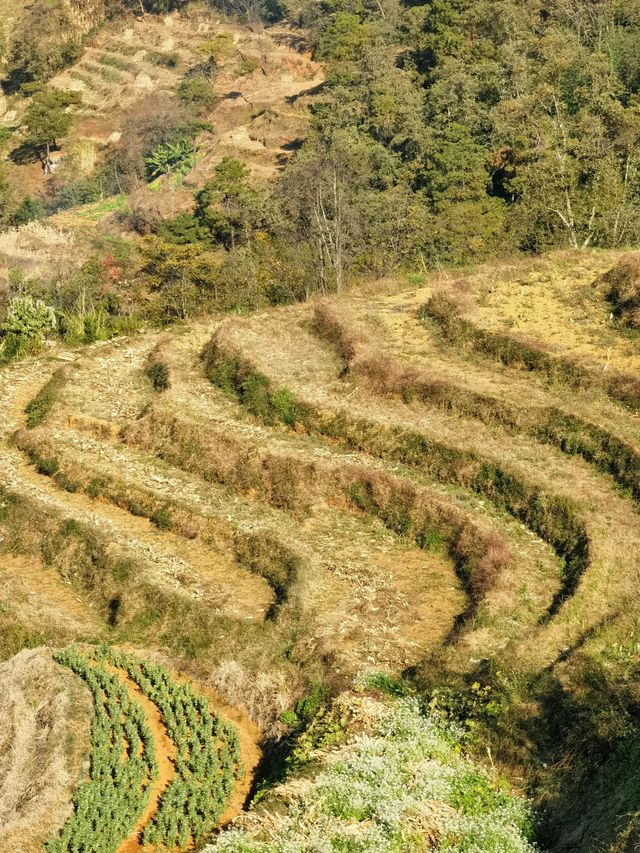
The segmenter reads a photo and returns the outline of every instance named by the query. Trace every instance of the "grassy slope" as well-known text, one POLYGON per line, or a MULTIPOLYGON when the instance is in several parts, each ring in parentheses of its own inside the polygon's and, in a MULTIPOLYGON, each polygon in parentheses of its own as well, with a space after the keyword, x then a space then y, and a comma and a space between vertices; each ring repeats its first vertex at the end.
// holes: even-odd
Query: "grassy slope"
MULTIPOLYGON (((51 629, 66 640, 68 628, 161 649, 181 668, 189 657, 194 674, 220 687, 228 701, 246 704, 255 718, 273 734, 283 731, 278 719, 309 679, 327 679, 337 688, 360 669, 373 666, 395 671, 418 665, 424 675, 436 664, 449 673, 475 673, 484 657, 501 670, 514 705, 501 724, 504 750, 494 745, 496 760, 534 785, 551 812, 546 835, 556 850, 591 849, 610 841, 636 800, 636 783, 625 773, 621 755, 636 748, 621 722, 609 718, 602 683, 610 685, 613 703, 634 671, 633 641, 640 619, 635 600, 640 543, 636 502, 593 465, 519 429, 417 398, 388 394, 354 367, 345 374, 332 347, 312 332, 313 307, 308 304, 116 342, 81 353, 42 425, 11 446, 11 434, 25 423, 24 407, 58 366, 53 361, 26 362, 0 374, 0 391, 6 413, 1 452, 5 481, 35 505, 4 527, 10 534, 3 547, 48 561, 50 582, 30 604, 7 559, 6 595, 28 632, 36 613, 57 612, 51 629), (571 501, 589 536, 589 560, 575 590, 550 618, 542 618, 562 580, 560 559, 534 531, 460 482, 432 482, 428 469, 380 456, 380 437, 401 428, 501 464, 525 481, 571 501), (256 365, 271 382, 324 409, 343 409, 347 419, 375 421, 378 445, 351 450, 295 424, 262 423, 204 377, 197 355, 212 332, 256 365), (465 519, 472 541, 492 543, 504 565, 460 629, 451 630, 467 603, 437 524, 426 550, 419 548, 403 523, 353 508, 343 490, 353 477, 367 477, 388 504, 415 494, 465 519), (585 714, 583 701, 592 708, 589 724, 619 745, 603 762, 599 776, 580 777, 588 768, 579 752, 559 756, 554 750, 567 734, 562 720, 585 714), (150 352, 168 367, 170 388, 156 392, 143 374, 150 352), (98 536, 88 563, 86 534, 61 537, 59 524, 67 516, 98 536), (19 447, 55 460, 60 469, 33 467, 19 447), (120 554, 138 565, 132 577, 117 568, 120 554), (72 581, 76 599, 63 595, 56 577, 72 581), (39 507, 46 510, 38 526, 30 523, 39 507), (543 768, 560 756, 563 767, 543 768)), ((513 408, 553 406, 594 422, 640 447, 636 418, 596 389, 576 392, 444 346, 436 330, 419 322, 415 313, 435 287, 449 286, 465 296, 467 313, 481 323, 492 270, 488 267, 462 275, 436 276, 422 287, 388 283, 341 297, 336 306, 348 326, 363 329, 360 359, 377 357, 386 382, 399 364, 513 408)), ((493 280, 513 294, 516 280, 546 276, 538 297, 558 306, 557 323, 567 327, 567 351, 595 362, 611 349, 623 370, 635 366, 634 342, 603 321, 604 304, 586 283, 616 258, 613 254, 585 253, 496 266, 493 280)), ((511 302, 505 314, 493 313, 494 326, 507 328, 511 302)))
POLYGON ((286 850, 346 849, 376 853, 440 850, 494 850, 503 853, 523 853, 534 849, 526 839, 532 828, 528 806, 499 783, 496 774, 488 773, 461 755, 459 733, 422 714, 416 702, 406 699, 387 702, 355 694, 343 694, 312 733, 305 757, 312 765, 272 791, 261 805, 239 820, 239 826, 205 849, 206 853, 279 853, 286 850), (331 741, 345 741, 336 748, 331 741))

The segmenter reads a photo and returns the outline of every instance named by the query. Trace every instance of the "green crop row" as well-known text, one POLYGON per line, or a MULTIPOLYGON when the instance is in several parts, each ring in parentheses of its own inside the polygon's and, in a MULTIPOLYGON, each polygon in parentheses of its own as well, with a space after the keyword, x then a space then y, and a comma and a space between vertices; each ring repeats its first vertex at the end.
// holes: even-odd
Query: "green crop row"
POLYGON ((89 780, 78 788, 73 799, 74 810, 57 837, 46 844, 46 853, 115 853, 123 839, 133 831, 137 819, 148 801, 152 783, 158 775, 152 735, 142 708, 131 696, 126 686, 118 677, 107 670, 103 662, 92 663, 90 659, 72 647, 65 651, 58 652, 54 657, 59 664, 66 666, 86 682, 93 696, 95 715, 92 726, 92 748, 89 780))
POLYGON ((211 711, 207 698, 195 693, 189 684, 177 682, 161 667, 113 649, 101 649, 98 654, 114 666, 124 669, 145 695, 159 708, 168 733, 176 746, 175 767, 176 773, 160 800, 158 811, 146 827, 143 836, 143 844, 162 845, 168 847, 185 846, 191 841, 197 844, 203 843, 218 825, 232 791, 234 782, 242 774, 239 740, 234 728, 211 711))

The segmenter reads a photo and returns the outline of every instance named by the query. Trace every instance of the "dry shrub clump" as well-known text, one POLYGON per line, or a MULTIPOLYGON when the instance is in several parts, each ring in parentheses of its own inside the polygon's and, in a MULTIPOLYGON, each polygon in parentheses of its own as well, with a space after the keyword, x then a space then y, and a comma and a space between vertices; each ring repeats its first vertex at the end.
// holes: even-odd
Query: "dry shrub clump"
POLYGON ((229 435, 223 428, 218 429, 214 424, 201 425, 177 416, 152 410, 121 434, 122 440, 131 445, 142 448, 163 460, 182 469, 201 476, 206 480, 227 486, 242 494, 257 495, 275 507, 289 511, 298 516, 307 516, 314 501, 314 494, 311 486, 317 479, 314 463, 301 460, 295 462, 284 453, 262 451, 249 441, 229 435))
POLYGON ((63 367, 54 372, 53 376, 44 384, 37 394, 28 404, 25 409, 25 413, 27 416, 27 427, 31 429, 40 425, 45 421, 58 401, 61 392, 68 379, 68 373, 63 367))
POLYGON ((222 661, 213 669, 207 683, 214 690, 231 706, 244 706, 251 718, 261 730, 266 738, 279 737, 285 729, 280 720, 282 713, 293 705, 295 699, 300 692, 301 686, 290 672, 285 672, 281 669, 258 672, 248 670, 235 660, 227 659, 222 661))
POLYGON ((142 448, 168 463, 184 470, 198 474, 208 481, 221 483, 242 492, 249 492, 258 485, 259 453, 256 447, 221 431, 214 431, 213 426, 207 427, 181 417, 158 411, 152 408, 146 415, 122 431, 120 437, 124 443, 142 448))
POLYGON ((469 606, 461 622, 471 615, 488 592, 496 586, 503 571, 513 567, 513 558, 506 544, 495 531, 485 530, 459 509, 434 497, 427 489, 407 482, 384 472, 365 471, 354 466, 343 470, 345 491, 356 508, 379 517, 387 527, 399 535, 411 538, 421 549, 430 550, 445 545, 469 599, 469 606))
POLYGON ((600 283, 605 289, 605 297, 612 306, 614 315, 621 325, 635 329, 640 328, 640 253, 635 253, 623 257, 618 264, 614 267, 601 278, 600 283))
POLYGON ((145 370, 145 374, 156 391, 161 392, 170 388, 171 386, 169 365, 163 360, 161 344, 157 344, 150 353, 147 359, 145 370))
POLYGON ((347 371, 355 357, 358 348, 363 341, 362 335, 357 332, 352 324, 348 331, 344 325, 338 309, 335 304, 326 299, 321 299, 315 305, 311 325, 312 330, 316 336, 330 344, 342 362, 347 371))

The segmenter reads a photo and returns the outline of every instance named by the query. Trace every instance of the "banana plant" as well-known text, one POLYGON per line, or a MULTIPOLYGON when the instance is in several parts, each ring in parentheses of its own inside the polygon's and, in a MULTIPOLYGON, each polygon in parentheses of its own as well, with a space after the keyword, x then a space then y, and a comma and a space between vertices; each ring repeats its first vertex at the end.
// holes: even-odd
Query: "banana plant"
POLYGON ((192 139, 181 139, 174 143, 164 143, 157 146, 154 150, 145 160, 149 179, 153 180, 163 175, 175 172, 185 174, 193 167, 198 149, 192 139))

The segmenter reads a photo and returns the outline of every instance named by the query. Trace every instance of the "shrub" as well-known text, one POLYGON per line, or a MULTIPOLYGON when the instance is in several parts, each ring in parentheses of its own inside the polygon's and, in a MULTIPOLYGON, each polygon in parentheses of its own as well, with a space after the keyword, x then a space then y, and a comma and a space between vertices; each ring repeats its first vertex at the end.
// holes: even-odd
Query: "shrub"
POLYGON ((152 523, 161 530, 171 530, 173 526, 173 521, 171 517, 170 509, 166 506, 162 506, 155 510, 150 517, 152 523))
POLYGON ((395 698, 405 697, 412 692, 411 686, 405 679, 395 677, 383 672, 371 672, 364 675, 361 680, 361 686, 365 689, 378 691, 388 696, 395 698))
POLYGON ((155 51, 151 50, 146 53, 145 59, 155 65, 172 69, 178 66, 180 59, 179 54, 174 51, 155 51))
POLYGON ((44 204, 40 199, 29 196, 25 196, 21 201, 17 208, 11 215, 11 224, 14 226, 20 226, 34 220, 40 219, 45 216, 47 212, 44 204))
POLYGON ((621 325, 636 329, 640 328, 640 257, 637 253, 625 257, 612 269, 601 278, 601 282, 605 287, 605 297, 612 306, 614 315, 621 325))
POLYGON ((291 427, 295 426, 298 415, 298 404, 293 394, 285 387, 274 392, 271 396, 271 405, 273 412, 274 418, 282 422, 291 427))
POLYGON ((247 76, 251 74, 260 67, 260 63, 256 59, 249 57, 247 57, 242 59, 237 68, 237 74, 240 76, 247 76))
POLYGON ((194 165, 197 148, 192 139, 183 138, 175 142, 163 143, 157 146, 145 160, 149 179, 154 179, 171 172, 178 172, 185 175, 194 165))
POLYGON ((145 371, 147 377, 156 391, 162 391, 167 390, 170 386, 169 369, 168 365, 164 362, 156 360, 152 360, 145 371))
MULTIPOLYGON (((277 606, 283 603, 287 600, 290 588, 297 578, 300 570, 300 558, 278 542, 260 532, 260 534, 252 534, 238 535, 235 540, 235 559, 241 564, 265 578, 275 593, 277 606)), ((274 610, 267 615, 271 618, 277 614, 274 610)))
POLYGON ((47 334, 56 328, 56 318, 54 309, 39 299, 35 300, 29 295, 14 297, 10 302, 2 329, 4 336, 2 353, 5 358, 10 359, 29 353, 36 352, 40 349, 47 334))
POLYGON ((59 470, 59 463, 55 457, 46 457, 38 460, 36 464, 36 470, 41 474, 47 476, 54 476, 59 470))
POLYGON ((181 101, 192 105, 200 111, 210 108, 214 104, 216 97, 210 83, 202 77, 198 76, 183 78, 178 88, 178 96, 181 101))
POLYGON ((27 427, 30 429, 38 426, 43 423, 51 411, 59 397, 60 392, 66 380, 65 372, 61 369, 56 371, 49 381, 42 387, 34 399, 26 406, 25 411, 27 418, 27 427))

